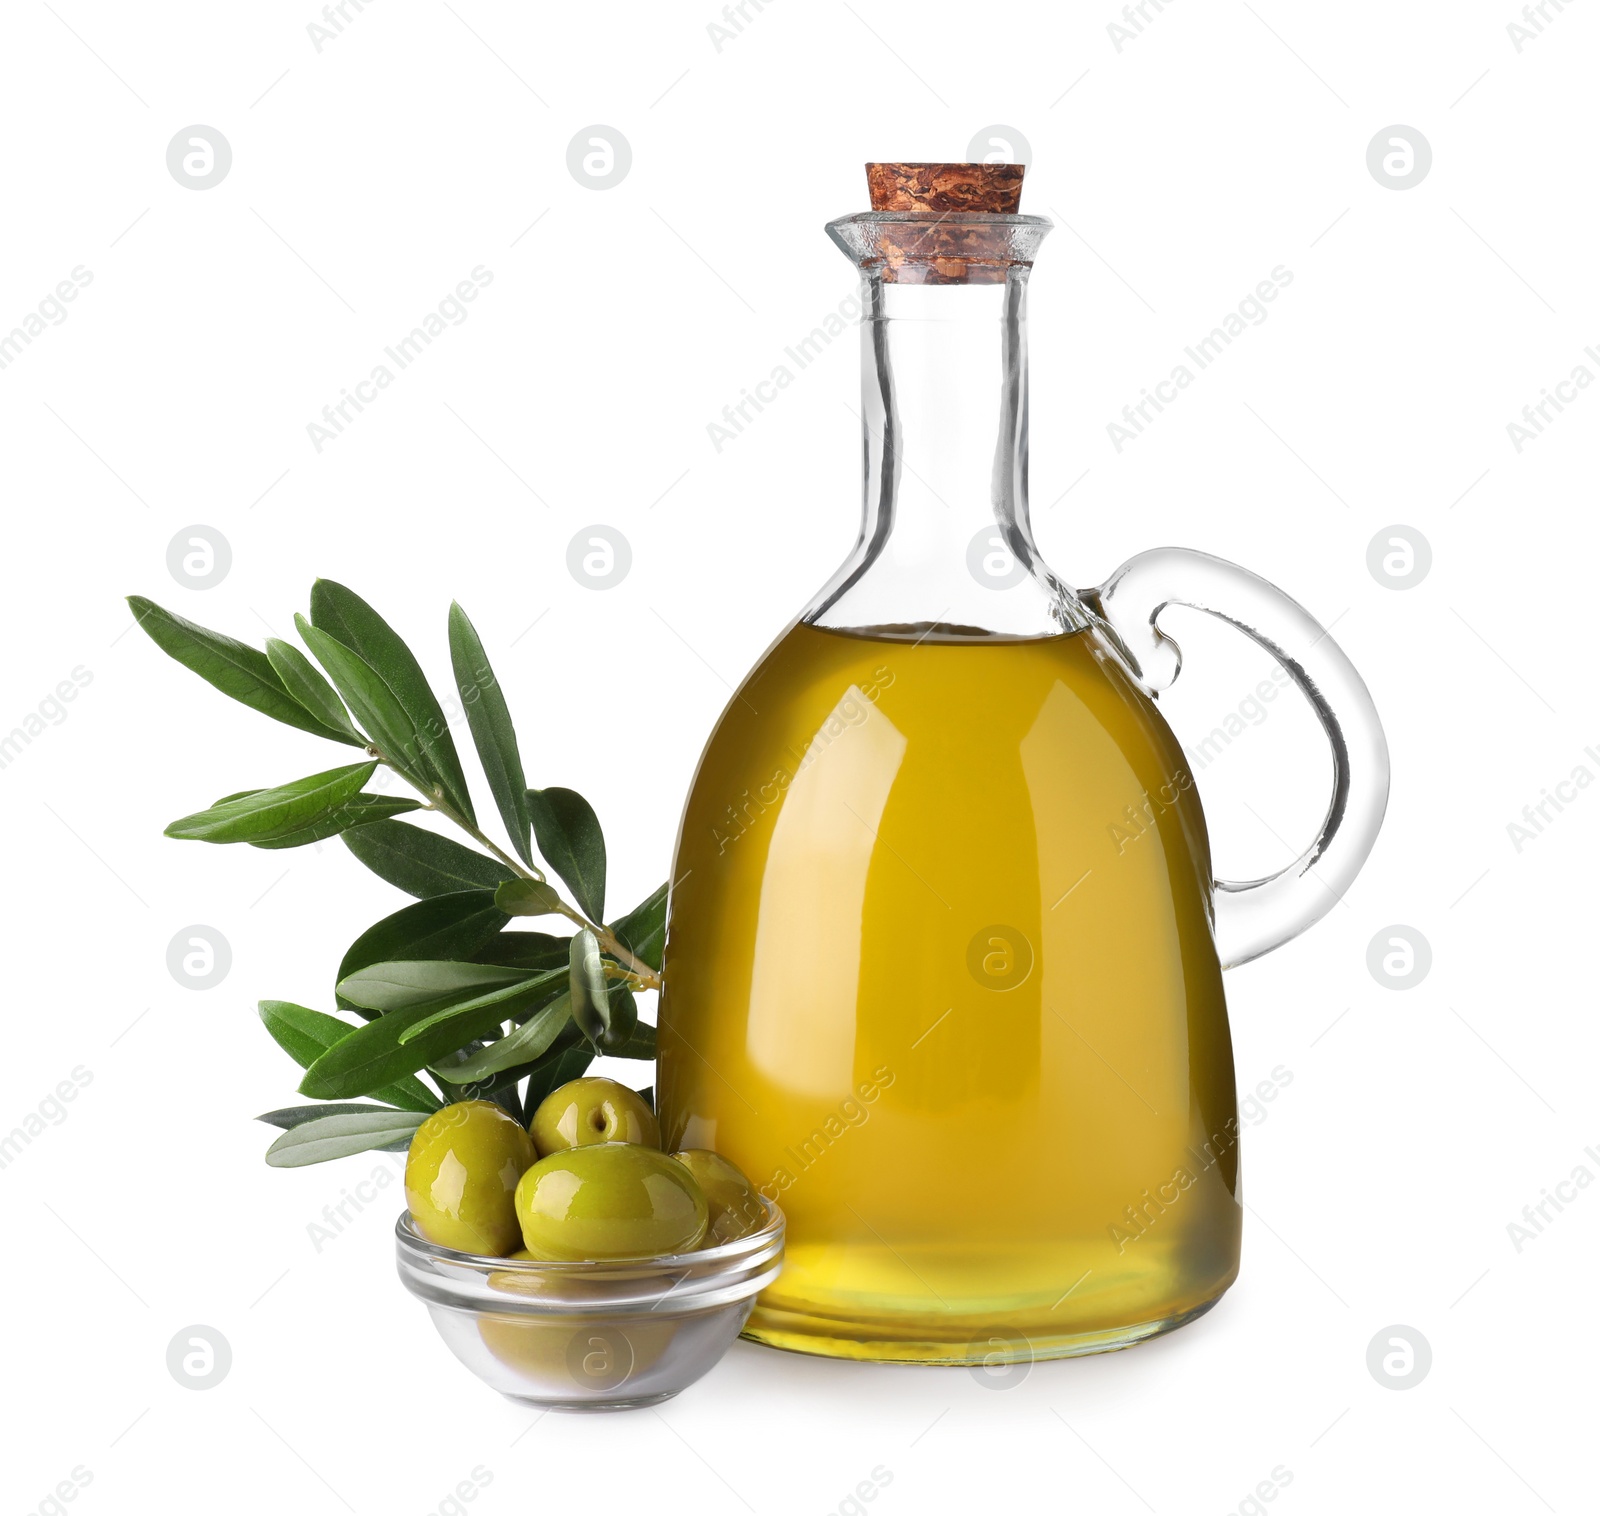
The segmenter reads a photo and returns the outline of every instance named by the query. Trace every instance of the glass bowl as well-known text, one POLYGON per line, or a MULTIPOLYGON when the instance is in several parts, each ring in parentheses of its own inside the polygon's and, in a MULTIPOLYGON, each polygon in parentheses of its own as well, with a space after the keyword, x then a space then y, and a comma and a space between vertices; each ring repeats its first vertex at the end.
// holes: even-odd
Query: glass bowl
POLYGON ((513 1400, 554 1409, 588 1411, 625 1409, 663 1402, 706 1374, 739 1334, 760 1291, 776 1279, 782 1263, 785 1218, 776 1205, 765 1200, 767 1224, 748 1237, 694 1252, 626 1262, 547 1263, 484 1257, 429 1243, 417 1230, 408 1211, 396 1224, 397 1267, 406 1289, 423 1301, 447 1346, 479 1379, 513 1400))

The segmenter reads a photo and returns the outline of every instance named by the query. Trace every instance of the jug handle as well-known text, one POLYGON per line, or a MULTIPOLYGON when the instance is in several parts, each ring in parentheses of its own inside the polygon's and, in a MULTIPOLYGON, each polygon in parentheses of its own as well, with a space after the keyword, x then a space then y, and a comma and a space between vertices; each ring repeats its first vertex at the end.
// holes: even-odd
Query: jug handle
POLYGON ((1128 560, 1099 587, 1079 593, 1141 685, 1152 695, 1172 685, 1181 669, 1181 649, 1156 623, 1168 605, 1183 605, 1215 616, 1240 630, 1280 662, 1313 709, 1331 745, 1334 769, 1332 796, 1317 837, 1295 861, 1276 874, 1249 881, 1216 880, 1214 900, 1214 936, 1223 968, 1244 964, 1289 941, 1326 914, 1349 887, 1374 846, 1387 803, 1390 772, 1387 744, 1371 694, 1343 651, 1307 611, 1274 585, 1237 565, 1197 551, 1167 547, 1144 552, 1128 560))

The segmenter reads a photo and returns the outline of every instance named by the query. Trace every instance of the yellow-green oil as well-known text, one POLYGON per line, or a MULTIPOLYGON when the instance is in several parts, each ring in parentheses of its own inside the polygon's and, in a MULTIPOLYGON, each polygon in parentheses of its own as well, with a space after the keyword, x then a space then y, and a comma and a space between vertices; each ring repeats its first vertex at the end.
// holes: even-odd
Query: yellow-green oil
POLYGON ((928 626, 839 633, 800 624, 779 641, 733 698, 706 749, 684 816, 675 866, 661 1018, 659 1100, 666 1148, 710 1147, 735 1161, 788 1215, 787 1264, 752 1316, 748 1334, 775 1345, 843 1357, 952 1362, 1059 1355, 1127 1344, 1184 1321, 1214 1301, 1236 1275, 1239 1235, 1237 1127, 1231 1049, 1209 914, 1211 871, 1203 817, 1179 744, 1093 631, 1011 640, 928 626))

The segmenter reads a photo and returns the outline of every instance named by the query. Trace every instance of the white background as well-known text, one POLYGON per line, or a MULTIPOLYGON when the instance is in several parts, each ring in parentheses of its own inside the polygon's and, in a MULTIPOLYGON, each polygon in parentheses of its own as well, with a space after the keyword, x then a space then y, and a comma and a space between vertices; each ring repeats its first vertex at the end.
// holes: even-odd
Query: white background
MULTIPOLYGON (((1308 7, 1281 0, 1173 0, 1118 51, 1112 3, 948 8, 897 0, 772 0, 717 49, 711 1, 554 8, 474 0, 373 0, 317 50, 312 0, 237 5, 9 0, 0 45, 0 332, 20 323, 79 265, 93 280, 0 374, 6 585, 0 731, 22 724, 77 667, 93 677, 0 772, 8 900, 0 1132, 25 1121, 77 1067, 93 1079, 3 1171, 8 1511, 36 1511, 79 1468, 73 1511, 438 1512, 475 1467, 493 1476, 468 1510, 839 1511, 875 1467, 893 1476, 870 1509, 906 1513, 1023 1505, 1222 1516, 1281 1468, 1275 1512, 1593 1510, 1593 1267, 1600 1192, 1587 1188, 1518 1252, 1506 1227, 1581 1163, 1597 1176, 1592 873, 1600 790, 1585 789, 1518 851, 1506 827, 1600 747, 1590 636, 1598 393, 1580 396, 1519 454, 1505 429, 1596 344, 1593 86, 1600 14, 1571 4, 1518 51, 1511 0, 1308 7), (161 826, 217 797, 344 760, 209 690, 129 628, 128 591, 250 640, 289 629, 318 573, 350 583, 395 621, 443 688, 449 600, 471 611, 510 694, 532 783, 581 786, 607 823, 619 906, 664 878, 687 781, 728 689, 849 549, 858 511, 854 338, 844 338, 720 453, 706 426, 853 290, 822 221, 865 206, 863 160, 960 158, 991 122, 1032 143, 1025 207, 1058 219, 1032 282, 1034 516, 1046 557, 1079 584, 1164 541, 1206 548, 1267 575, 1332 623, 1386 717, 1396 774, 1386 832, 1348 899, 1305 939, 1228 977, 1241 1089, 1283 1065, 1294 1078, 1244 1138, 1248 1212, 1240 1283, 1200 1324, 1124 1354, 1043 1365, 1003 1392, 960 1370, 873 1369, 737 1346, 703 1383, 653 1413, 533 1419, 467 1375, 393 1276, 393 1185, 318 1252, 306 1228, 386 1158, 272 1172, 256 1112, 292 1101, 295 1072, 254 1017, 263 995, 330 1008, 332 967, 359 930, 405 902, 333 844, 290 854, 170 843, 161 826), (1268 316, 1120 454, 1106 426, 1279 264, 1294 275, 1268 316), (319 453, 306 427, 479 264, 494 280, 413 368, 319 453), (632 573, 602 594, 567 574, 567 542, 595 522, 627 535, 632 573), (227 1337, 232 1372, 203 1392, 168 1375, 166 1344, 191 1323, 227 1337), (196 923, 232 944, 231 973, 204 992, 174 982, 166 944, 196 923), (232 171, 204 192, 174 181, 166 145, 192 123, 228 138, 232 171), (1432 1344, 1428 1378, 1397 1392, 1367 1372, 1368 1341, 1396 1323, 1432 1344), (598 192, 568 173, 567 143, 595 123, 632 144, 628 177, 598 192), (1368 172, 1368 142, 1397 123, 1432 143, 1427 179, 1395 191, 1368 172), (1397 992, 1368 972, 1368 942, 1398 924, 1432 944, 1428 978, 1397 992), (1368 542, 1396 524, 1432 544, 1429 576, 1398 591, 1368 572, 1368 542), (206 591, 174 581, 167 543, 197 524, 227 539, 232 570, 206 591)), ((1328 766, 1307 712, 1286 698, 1199 773, 1222 870, 1239 876, 1281 867, 1320 815, 1328 766)), ((1194 630, 1169 717, 1191 745, 1245 701, 1265 668, 1224 631, 1194 630)))

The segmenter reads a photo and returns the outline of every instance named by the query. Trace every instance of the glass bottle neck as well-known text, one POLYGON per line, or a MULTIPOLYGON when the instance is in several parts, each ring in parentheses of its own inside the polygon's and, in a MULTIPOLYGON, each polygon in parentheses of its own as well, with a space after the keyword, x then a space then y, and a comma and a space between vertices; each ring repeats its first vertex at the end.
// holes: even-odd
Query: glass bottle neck
POLYGON ((1026 336, 1026 264, 1008 267, 1002 282, 940 284, 892 282, 879 268, 865 271, 861 347, 864 502, 862 532, 853 554, 803 619, 813 625, 912 637, 1035 637, 1077 628, 1085 618, 1073 595, 1042 564, 1032 541, 1028 517, 1028 395, 1026 336))

